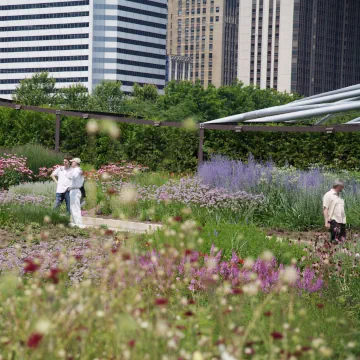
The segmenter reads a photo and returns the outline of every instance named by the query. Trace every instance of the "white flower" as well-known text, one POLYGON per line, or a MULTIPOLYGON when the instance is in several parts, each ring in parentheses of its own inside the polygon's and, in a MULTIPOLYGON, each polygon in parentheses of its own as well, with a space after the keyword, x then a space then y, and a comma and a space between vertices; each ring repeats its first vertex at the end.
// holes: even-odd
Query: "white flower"
POLYGON ((295 283, 298 279, 298 274, 297 269, 291 266, 287 266, 281 273, 281 279, 285 282, 289 284, 291 284, 295 283))
POLYGON ((193 353, 192 360, 204 360, 204 358, 200 352, 198 351, 196 351, 193 353))
POLYGON ((265 250, 262 255, 261 258, 265 261, 266 261, 270 262, 273 258, 273 253, 271 251, 267 250, 265 250))
POLYGON ((249 257, 247 257, 244 261, 243 268, 248 269, 252 269, 253 265, 254 265, 254 261, 253 258, 249 257))
POLYGON ((87 122, 86 129, 89 134, 93 134, 97 132, 99 129, 97 122, 95 120, 91 120, 87 122))
POLYGON ((36 323, 35 328, 39 333, 43 334, 47 334, 49 332, 51 325, 50 321, 46 319, 41 319, 36 323))

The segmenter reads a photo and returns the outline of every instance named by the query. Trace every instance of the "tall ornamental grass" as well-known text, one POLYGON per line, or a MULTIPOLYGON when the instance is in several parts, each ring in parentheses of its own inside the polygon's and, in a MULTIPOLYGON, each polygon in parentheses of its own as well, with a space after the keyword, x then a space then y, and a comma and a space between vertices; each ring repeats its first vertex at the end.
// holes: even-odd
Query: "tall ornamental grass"
POLYGON ((348 173, 337 173, 316 168, 304 172, 291 167, 277 168, 272 162, 258 163, 251 156, 247 162, 232 160, 219 156, 215 156, 209 161, 202 164, 198 170, 198 177, 206 184, 213 188, 221 187, 230 191, 247 191, 253 194, 264 194, 266 203, 261 214, 257 220, 260 224, 277 228, 284 228, 297 230, 323 227, 322 204, 322 196, 331 188, 333 181, 337 178, 344 178, 346 185, 343 195, 345 200, 348 223, 360 228, 360 197, 359 193, 360 187, 358 181, 348 173))
POLYGON ((39 169, 43 167, 52 167, 55 165, 63 163, 63 159, 65 155, 61 153, 57 153, 53 150, 51 150, 41 145, 37 144, 27 144, 25 145, 21 145, 15 146, 10 149, 1 151, 10 153, 15 154, 19 156, 25 157, 27 160, 26 164, 32 172, 36 175, 39 173, 39 169))

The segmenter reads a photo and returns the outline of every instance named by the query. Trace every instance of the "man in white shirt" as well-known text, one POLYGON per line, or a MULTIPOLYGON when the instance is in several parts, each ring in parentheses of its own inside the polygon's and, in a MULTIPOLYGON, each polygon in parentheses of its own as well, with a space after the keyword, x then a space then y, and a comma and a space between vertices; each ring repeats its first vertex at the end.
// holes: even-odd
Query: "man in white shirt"
POLYGON ((55 209, 59 208, 64 200, 65 202, 67 211, 70 215, 70 203, 69 188, 72 182, 66 177, 66 173, 70 171, 70 158, 64 158, 63 162, 64 166, 60 166, 54 170, 54 172, 50 175, 57 185, 56 192, 56 199, 55 203, 54 208, 55 209))
POLYGON ((70 188, 70 206, 72 221, 70 225, 74 226, 83 227, 82 222, 81 207, 80 203, 81 199, 81 193, 80 189, 84 183, 84 178, 83 173, 80 167, 81 161, 79 158, 73 158, 71 161, 71 170, 65 175, 71 181, 70 188))
POLYGON ((345 207, 344 200, 340 196, 340 194, 344 188, 344 182, 339 180, 338 180, 333 183, 333 188, 324 195, 323 200, 323 212, 325 223, 325 227, 329 229, 331 234, 331 241, 333 242, 344 241, 346 237, 346 224, 345 207))

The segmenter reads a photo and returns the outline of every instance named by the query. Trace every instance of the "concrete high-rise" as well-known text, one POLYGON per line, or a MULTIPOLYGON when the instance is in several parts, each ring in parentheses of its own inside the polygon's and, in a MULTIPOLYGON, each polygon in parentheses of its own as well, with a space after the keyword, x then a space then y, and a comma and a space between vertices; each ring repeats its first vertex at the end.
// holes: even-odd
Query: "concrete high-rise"
POLYGON ((0 5, 0 97, 10 97, 20 80, 31 77, 36 72, 47 71, 56 79, 58 87, 68 86, 74 83, 82 83, 91 91, 96 84, 103 80, 121 81, 125 92, 131 92, 133 84, 153 84, 162 90, 165 84, 166 50, 167 0, 71 0, 67 1, 53 0, 1 0, 0 5))
POLYGON ((216 86, 232 83, 236 78, 238 31, 238 22, 239 0, 169 0, 168 5, 168 26, 167 55, 171 57, 181 56, 192 59, 190 78, 193 81, 200 79, 201 83, 205 86, 212 83, 216 86))
POLYGON ((336 89, 360 83, 360 1, 356 0, 241 0, 239 14, 239 41, 238 78, 246 84, 253 84, 265 88, 273 88, 280 91, 295 92, 304 95, 311 95, 336 89))

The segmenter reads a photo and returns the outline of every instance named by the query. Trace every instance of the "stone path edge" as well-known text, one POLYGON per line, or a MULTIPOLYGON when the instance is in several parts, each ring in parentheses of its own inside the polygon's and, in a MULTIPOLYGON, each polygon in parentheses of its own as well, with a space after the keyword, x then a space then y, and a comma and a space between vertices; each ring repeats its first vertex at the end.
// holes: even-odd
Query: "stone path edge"
POLYGON ((158 229, 162 228, 161 224, 146 223, 131 221, 111 219, 100 218, 94 217, 86 217, 82 216, 83 225, 86 227, 91 227, 98 228, 102 226, 106 226, 107 228, 111 230, 128 232, 139 233, 148 233, 156 231, 158 229))

